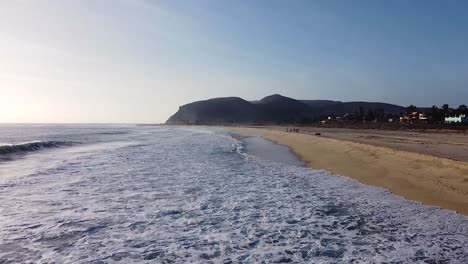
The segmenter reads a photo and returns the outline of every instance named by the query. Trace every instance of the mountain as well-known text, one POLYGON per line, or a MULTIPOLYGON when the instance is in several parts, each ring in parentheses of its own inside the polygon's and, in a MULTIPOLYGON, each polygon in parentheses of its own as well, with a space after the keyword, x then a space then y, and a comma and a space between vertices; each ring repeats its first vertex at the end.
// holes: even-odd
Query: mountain
POLYGON ((375 102, 344 102, 328 100, 298 100, 283 96, 278 94, 274 94, 257 101, 250 102, 238 97, 233 97, 217 98, 190 103, 179 107, 179 110, 166 121, 166 124, 208 124, 231 123, 256 123, 260 122, 267 123, 295 122, 310 121, 320 117, 330 115, 341 116, 348 113, 351 114, 362 106, 363 110, 382 108, 387 113, 394 114, 398 114, 406 111, 406 108, 397 105, 375 102))
POLYGON ((177 112, 168 119, 167 123, 172 123, 193 124, 203 122, 223 123, 227 122, 236 123, 249 122, 256 119, 259 115, 258 111, 253 104, 241 98, 235 97, 227 97, 225 98, 217 98, 201 101, 194 102, 181 106, 177 112))
POLYGON ((319 107, 323 107, 338 104, 343 102, 338 101, 328 100, 299 100, 302 102, 312 107, 318 108, 319 107))
POLYGON ((279 120, 297 120, 297 121, 313 116, 312 108, 306 104, 300 101, 290 98, 276 94, 274 95, 268 96, 254 103, 255 106, 260 115, 260 120, 262 121, 273 122, 279 120))

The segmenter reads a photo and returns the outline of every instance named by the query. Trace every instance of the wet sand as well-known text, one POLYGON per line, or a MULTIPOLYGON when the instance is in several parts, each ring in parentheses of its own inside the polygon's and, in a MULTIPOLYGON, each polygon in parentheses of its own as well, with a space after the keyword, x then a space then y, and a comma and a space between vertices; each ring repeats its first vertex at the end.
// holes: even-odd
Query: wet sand
POLYGON ((435 134, 416 132, 380 131, 341 130, 337 131, 311 128, 303 133, 286 133, 283 128, 239 128, 235 130, 247 133, 257 133, 270 140, 287 146, 306 163, 308 167, 315 169, 324 169, 336 174, 351 177, 362 183, 386 188, 396 194, 412 200, 453 210, 468 215, 468 164, 466 156, 468 151, 466 134, 457 134, 441 133, 435 134), (316 136, 314 132, 320 132, 322 136, 316 136), (424 142, 424 144, 412 143, 410 142, 424 142))
POLYGON ((244 152, 250 155, 256 156, 260 157, 264 159, 289 165, 296 166, 304 167, 305 163, 294 154, 288 147, 283 145, 277 144, 257 134, 253 133, 231 132, 230 135, 235 138, 241 141, 245 144, 244 152))

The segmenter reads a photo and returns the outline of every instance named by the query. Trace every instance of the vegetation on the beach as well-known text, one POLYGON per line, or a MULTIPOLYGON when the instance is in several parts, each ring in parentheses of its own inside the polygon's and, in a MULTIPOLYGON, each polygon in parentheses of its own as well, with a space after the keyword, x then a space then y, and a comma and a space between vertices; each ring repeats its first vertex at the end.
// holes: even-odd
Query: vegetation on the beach
MULTIPOLYGON (((440 108, 435 105, 430 108, 419 108, 414 105, 409 105, 406 109, 406 113, 394 114, 387 114, 383 108, 367 109, 360 107, 354 111, 352 115, 346 116, 346 119, 351 120, 382 122, 387 122, 391 119, 395 120, 402 116, 411 114, 417 112, 422 113, 430 119, 428 119, 430 123, 444 122, 445 117, 453 116, 468 115, 468 110, 467 106, 463 104, 456 108, 450 108, 448 104, 443 104, 440 108)), ((324 117, 321 118, 325 119, 324 117)))
POLYGON ((451 116, 468 115, 468 110, 466 105, 461 105, 457 108, 456 109, 452 108, 450 108, 448 104, 445 104, 440 108, 434 105, 431 109, 431 115, 434 121, 443 121, 445 117, 451 116))

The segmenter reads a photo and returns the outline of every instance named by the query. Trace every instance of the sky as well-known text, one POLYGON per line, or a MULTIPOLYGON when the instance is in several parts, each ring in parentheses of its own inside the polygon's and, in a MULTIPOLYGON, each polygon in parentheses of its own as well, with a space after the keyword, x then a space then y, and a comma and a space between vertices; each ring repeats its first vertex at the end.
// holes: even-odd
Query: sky
POLYGON ((152 123, 163 122, 183 104, 214 97, 237 96, 249 100, 256 100, 275 93, 299 99, 328 99, 346 101, 376 101, 407 105, 427 106, 449 104, 455 107, 468 102, 468 1, 456 0, 437 1, 423 0, 353 0, 237 0, 153 0, 0 0, 0 123, 152 123))

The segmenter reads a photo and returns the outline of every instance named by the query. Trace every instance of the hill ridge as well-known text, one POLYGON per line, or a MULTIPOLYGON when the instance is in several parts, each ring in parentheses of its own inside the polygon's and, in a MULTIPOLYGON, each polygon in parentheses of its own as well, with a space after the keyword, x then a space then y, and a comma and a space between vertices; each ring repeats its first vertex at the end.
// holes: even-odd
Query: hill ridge
POLYGON ((406 111, 406 108, 398 105, 380 102, 373 102, 357 101, 347 102, 328 100, 298 100, 278 94, 274 94, 265 97, 257 101, 248 101, 239 97, 219 97, 193 102, 180 106, 178 111, 167 120, 165 124, 207 124, 230 123, 289 123, 311 121, 325 115, 332 115, 339 116, 352 113, 360 108, 367 109, 383 108, 386 113, 393 114, 398 114, 406 111))

